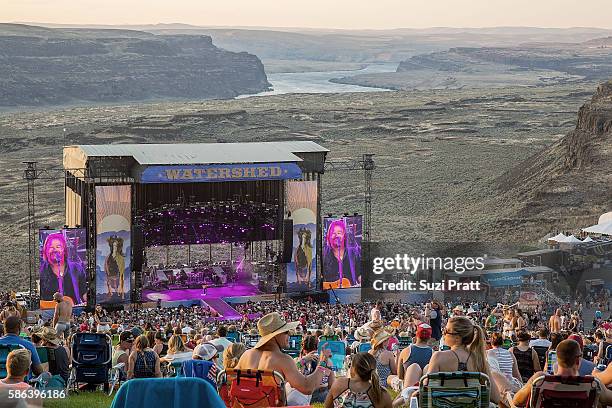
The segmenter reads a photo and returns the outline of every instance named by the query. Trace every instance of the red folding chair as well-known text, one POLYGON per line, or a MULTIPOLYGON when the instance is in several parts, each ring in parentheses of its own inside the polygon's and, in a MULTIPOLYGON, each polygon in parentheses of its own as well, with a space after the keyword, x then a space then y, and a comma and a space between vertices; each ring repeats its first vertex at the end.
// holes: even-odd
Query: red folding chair
POLYGON ((596 408, 598 403, 601 390, 602 389, 599 380, 591 376, 579 377, 565 377, 550 375, 545 375, 538 378, 533 382, 530 403, 530 408, 596 408))
POLYGON ((217 378, 218 391, 227 408, 252 408, 275 407, 281 407, 286 405, 285 380, 279 372, 274 371, 252 370, 229 369, 220 372, 217 378))

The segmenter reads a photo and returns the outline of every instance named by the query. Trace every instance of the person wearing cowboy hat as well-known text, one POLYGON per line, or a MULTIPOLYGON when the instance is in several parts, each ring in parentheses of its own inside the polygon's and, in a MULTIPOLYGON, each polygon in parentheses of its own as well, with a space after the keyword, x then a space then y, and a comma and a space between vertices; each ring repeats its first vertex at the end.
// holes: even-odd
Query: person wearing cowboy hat
POLYGON ((54 328, 48 327, 44 327, 42 330, 36 333, 38 337, 42 340, 42 345, 49 350, 49 353, 53 353, 54 357, 54 364, 50 364, 48 371, 58 380, 59 380, 56 376, 60 376, 64 386, 68 380, 70 373, 70 360, 67 351, 61 344, 61 339, 54 328))
POLYGON ((289 331, 294 330, 300 322, 286 322, 278 312, 272 312, 262 317, 257 323, 257 327, 260 339, 254 347, 243 354, 235 369, 250 369, 276 371, 280 373, 291 387, 306 395, 312 394, 314 390, 318 388, 324 376, 330 375, 330 354, 328 349, 323 354, 322 358, 317 358, 317 369, 308 376, 304 376, 298 369, 293 359, 281 350, 289 347, 289 331))
POLYGON ((360 327, 355 330, 354 335, 355 341, 351 344, 350 348, 352 349, 354 353, 357 353, 359 348, 362 343, 366 343, 370 341, 371 335, 371 334, 368 329, 364 327, 360 327))
POLYGON ((387 348, 389 340, 392 336, 390 333, 383 329, 374 333, 371 342, 372 348, 368 351, 376 360, 376 369, 380 379, 380 387, 387 387, 387 378, 391 375, 397 375, 397 369, 394 353, 390 351, 387 348))
POLYGON ((464 316, 465 314, 465 310, 463 306, 464 305, 459 304, 452 309, 453 315, 454 316, 464 316))

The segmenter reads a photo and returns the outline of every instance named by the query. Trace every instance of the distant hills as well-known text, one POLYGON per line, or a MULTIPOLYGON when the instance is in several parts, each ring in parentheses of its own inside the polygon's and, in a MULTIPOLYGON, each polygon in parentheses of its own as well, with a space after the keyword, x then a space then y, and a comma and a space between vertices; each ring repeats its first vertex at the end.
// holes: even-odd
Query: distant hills
POLYGON ((569 28, 506 27, 478 28, 460 28, 438 27, 423 29, 402 28, 385 30, 352 30, 266 27, 207 27, 184 24, 114 25, 58 25, 39 23, 30 23, 34 25, 56 28, 65 27, 75 33, 81 29, 91 30, 95 29, 134 30, 165 35, 185 34, 210 36, 216 46, 231 51, 240 52, 245 51, 256 55, 263 60, 303 60, 343 62, 399 62, 419 54, 435 51, 444 51, 454 47, 508 47, 533 42, 562 42, 575 43, 612 35, 612 30, 585 27, 569 28))
POLYGON ((568 74, 581 76, 587 79, 606 79, 612 76, 612 37, 607 37, 590 40, 582 43, 542 43, 512 47, 482 47, 478 48, 458 47, 446 51, 416 56, 400 63, 397 72, 428 68, 441 71, 464 71, 477 70, 482 64, 495 64, 527 69, 542 69, 563 72, 568 74))
POLYGON ((217 48, 208 35, 159 35, 135 30, 115 29, 82 29, 74 28, 62 29, 14 24, 0 24, 0 106, 38 106, 93 102, 137 101, 159 99, 206 99, 231 98, 241 94, 257 93, 266 90, 270 87, 261 61, 254 55, 244 52, 236 53, 217 48))

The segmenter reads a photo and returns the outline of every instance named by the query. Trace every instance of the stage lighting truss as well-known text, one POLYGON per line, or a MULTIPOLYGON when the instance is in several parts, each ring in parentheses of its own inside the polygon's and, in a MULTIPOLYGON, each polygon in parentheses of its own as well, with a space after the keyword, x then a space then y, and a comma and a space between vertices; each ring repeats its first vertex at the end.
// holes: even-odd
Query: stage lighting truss
POLYGON ((157 208, 148 208, 144 214, 136 217, 136 222, 142 229, 147 246, 196 244, 246 242, 277 239, 280 220, 278 204, 247 202, 233 200, 229 201, 217 201, 206 203, 178 204, 167 204, 157 208))

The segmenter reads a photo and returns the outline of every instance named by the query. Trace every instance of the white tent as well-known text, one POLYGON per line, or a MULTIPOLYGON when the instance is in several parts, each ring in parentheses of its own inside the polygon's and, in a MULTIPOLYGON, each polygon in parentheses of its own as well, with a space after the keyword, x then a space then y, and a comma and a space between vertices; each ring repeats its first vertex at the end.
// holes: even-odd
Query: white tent
POLYGON ((608 212, 603 214, 599 217, 598 224, 603 224, 612 221, 612 212, 608 212))
POLYGON ((606 235, 612 235, 612 221, 609 221, 602 224, 599 224, 595 225, 582 229, 582 231, 589 233, 601 234, 606 235))
POLYGON ((550 241, 563 242, 565 242, 565 241, 567 237, 562 233, 560 233, 555 236, 547 239, 550 241))
POLYGON ((584 243, 593 242, 593 239, 589 236, 587 236, 582 242, 584 243))
POLYGON ((574 236, 575 235, 571 235, 569 236, 568 236, 564 242, 564 243, 571 244, 582 243, 582 241, 574 236))

